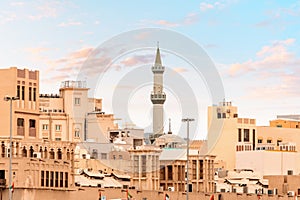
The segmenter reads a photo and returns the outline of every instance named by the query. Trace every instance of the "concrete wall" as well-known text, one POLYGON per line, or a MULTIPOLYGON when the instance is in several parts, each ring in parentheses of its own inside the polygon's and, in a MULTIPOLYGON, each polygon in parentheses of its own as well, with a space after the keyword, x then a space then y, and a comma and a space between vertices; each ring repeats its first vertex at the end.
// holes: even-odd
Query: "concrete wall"
MULTIPOLYGON (((45 190, 23 189, 15 189, 13 195, 13 199, 24 200, 41 200, 39 199, 48 200, 62 200, 60 199, 69 200, 80 200, 84 199, 89 200, 99 200, 99 192, 97 188, 82 188, 71 191, 57 190, 45 190)), ((165 196, 165 192, 151 191, 144 191, 128 190, 135 200, 141 200, 145 199, 150 200, 163 200, 165 196)), ((256 200, 259 198, 255 195, 251 195, 230 193, 219 193, 215 195, 215 200, 221 199, 222 200, 256 200), (219 199, 219 194, 221 196, 219 199)), ((103 189, 101 192, 102 196, 106 196, 106 200, 113 199, 126 199, 126 191, 119 189, 103 189)), ((211 194, 199 193, 189 193, 189 200, 209 200, 211 194)), ((280 196, 276 195, 272 196, 265 195, 259 199, 268 200, 294 200, 294 197, 280 196)), ((181 200, 186 199, 186 194, 181 192, 167 192, 171 200, 181 200)), ((8 200, 8 189, 2 191, 2 200, 8 200)))

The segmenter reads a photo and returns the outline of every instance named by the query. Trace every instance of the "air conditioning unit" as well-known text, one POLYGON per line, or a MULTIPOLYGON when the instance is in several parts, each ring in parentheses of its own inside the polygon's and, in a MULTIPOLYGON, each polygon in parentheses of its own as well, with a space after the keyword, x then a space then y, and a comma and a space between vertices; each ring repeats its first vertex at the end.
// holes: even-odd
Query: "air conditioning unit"
POLYGON ((175 191, 174 187, 168 187, 168 191, 175 191))
POLYGON ((39 152, 34 152, 33 155, 34 158, 41 158, 41 153, 39 152))
POLYGON ((288 191, 287 193, 288 197, 294 197, 295 196, 295 192, 293 191, 288 191))

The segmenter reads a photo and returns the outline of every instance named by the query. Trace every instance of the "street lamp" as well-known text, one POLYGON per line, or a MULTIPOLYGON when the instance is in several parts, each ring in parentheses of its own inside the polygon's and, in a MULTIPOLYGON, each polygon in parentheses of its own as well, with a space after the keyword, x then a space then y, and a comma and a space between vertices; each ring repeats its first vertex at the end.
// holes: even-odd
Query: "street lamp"
POLYGON ((10 189, 11 186, 12 188, 12 101, 17 100, 19 100, 19 97, 11 97, 7 95, 4 98, 5 101, 10 101, 10 146, 9 144, 10 150, 9 155, 10 157, 9 162, 9 193, 8 191, 9 195, 9 200, 12 200, 12 189, 10 189))
POLYGON ((183 121, 181 122, 187 122, 187 162, 186 160, 187 164, 186 162, 187 170, 187 175, 186 188, 187 186, 186 193, 186 200, 190 199, 189 198, 189 194, 188 196, 189 192, 189 123, 195 120, 191 118, 185 118, 181 120, 183 121))

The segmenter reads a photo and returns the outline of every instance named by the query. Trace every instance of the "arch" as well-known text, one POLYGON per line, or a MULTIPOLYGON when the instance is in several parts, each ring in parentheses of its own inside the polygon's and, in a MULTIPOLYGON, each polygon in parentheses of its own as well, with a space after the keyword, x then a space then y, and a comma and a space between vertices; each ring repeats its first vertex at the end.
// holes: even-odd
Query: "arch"
POLYGON ((31 147, 30 145, 29 153, 29 157, 31 157, 31 158, 35 156, 33 156, 34 150, 32 146, 31 147))
POLYGON ((49 159, 55 159, 55 156, 54 149, 51 149, 49 152, 49 159))
POLYGON ((57 159, 60 159, 61 161, 62 157, 62 153, 61 149, 58 149, 57 154, 57 159))
POLYGON ((22 157, 27 157, 27 150, 25 146, 24 146, 22 150, 22 157))
POLYGON ((48 154, 47 147, 45 147, 44 154, 44 158, 47 159, 48 158, 48 154))

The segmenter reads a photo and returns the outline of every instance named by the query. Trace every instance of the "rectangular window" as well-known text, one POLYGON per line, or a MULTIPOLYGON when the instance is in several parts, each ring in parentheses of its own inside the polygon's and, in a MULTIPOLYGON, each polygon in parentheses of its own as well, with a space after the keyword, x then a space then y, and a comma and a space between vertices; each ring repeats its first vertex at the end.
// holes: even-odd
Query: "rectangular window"
POLYGON ((32 99, 32 87, 29 87, 29 101, 33 100, 32 99))
POLYGON ((61 131, 61 125, 55 125, 55 130, 57 131, 61 131))
POLYGON ((46 187, 49 187, 49 171, 46 171, 46 185, 45 183, 46 187))
POLYGON ((123 158, 123 156, 121 155, 119 155, 119 160, 122 160, 123 158))
POLYGON ((252 142, 253 146, 252 150, 255 150, 255 146, 256 148, 255 144, 256 138, 256 134, 255 129, 253 129, 252 134, 252 142))
POLYGON ((30 119, 29 122, 29 128, 36 128, 36 120, 32 119, 30 119))
POLYGON ((45 130, 43 131, 48 130, 48 124, 43 124, 42 126, 42 130, 45 130))
POLYGON ((24 127, 24 119, 22 118, 17 118, 17 126, 20 127, 24 127))
POLYGON ((36 88, 33 88, 33 101, 36 101, 36 88))
POLYGON ((50 187, 53 187, 54 185, 54 173, 52 170, 50 173, 50 187))
POLYGON ((64 181, 63 176, 64 175, 63 172, 60 172, 60 187, 63 187, 63 181, 64 183, 63 179, 64 181))
POLYGON ((249 142, 250 140, 250 136, 249 129, 244 129, 244 142, 249 142))
POLYGON ((258 143, 263 143, 263 139, 258 139, 258 143))
POLYGON ((238 142, 242 142, 242 129, 239 128, 238 131, 238 142))
POLYGON ((65 187, 68 187, 68 172, 65 172, 65 187))
POLYGON ((80 98, 75 98, 75 105, 80 105, 80 98))
POLYGON ((61 138, 55 138, 55 141, 61 141, 61 138))
POLYGON ((17 97, 20 98, 20 85, 18 85, 17 88, 17 97))
POLYGON ((222 113, 222 118, 226 118, 226 113, 222 113))
POLYGON ((22 100, 25 100, 25 86, 22 86, 22 92, 21 90, 22 94, 22 100))
POLYGON ((219 118, 221 118, 221 113, 217 113, 217 118, 221 119, 219 118))
POLYGON ((102 159, 106 160, 107 158, 107 153, 101 153, 101 159, 102 159))
POLYGON ((58 187, 59 179, 59 172, 55 172, 55 187, 58 187))
POLYGON ((80 137, 80 133, 79 129, 75 129, 75 134, 74 132, 75 137, 80 137))
POLYGON ((45 186, 44 185, 44 171, 41 171, 41 187, 45 186))

